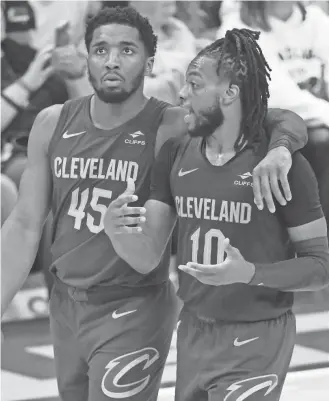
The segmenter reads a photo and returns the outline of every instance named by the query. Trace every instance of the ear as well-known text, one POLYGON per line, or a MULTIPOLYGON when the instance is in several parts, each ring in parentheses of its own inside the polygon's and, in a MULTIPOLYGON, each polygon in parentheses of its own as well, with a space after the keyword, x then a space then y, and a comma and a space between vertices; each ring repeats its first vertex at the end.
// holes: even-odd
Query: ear
POLYGON ((238 85, 232 84, 230 85, 229 85, 224 94, 222 97, 222 102, 223 106, 228 106, 235 102, 239 97, 240 93, 240 87, 239 89, 238 85))
POLYGON ((145 76, 151 76, 153 69, 154 61, 154 57, 149 57, 146 62, 145 69, 145 76))

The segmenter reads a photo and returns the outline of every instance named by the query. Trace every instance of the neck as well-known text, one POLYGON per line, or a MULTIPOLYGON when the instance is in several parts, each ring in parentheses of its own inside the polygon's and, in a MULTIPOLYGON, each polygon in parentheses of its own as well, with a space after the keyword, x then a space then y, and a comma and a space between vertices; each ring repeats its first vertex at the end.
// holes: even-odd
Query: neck
POLYGON ((268 11, 269 15, 283 21, 286 21, 291 17, 296 1, 272 1, 274 2, 270 2, 266 5, 268 6, 268 11))
POLYGON ((96 94, 92 97, 91 101, 90 110, 91 119, 94 125, 98 128, 107 130, 112 129, 119 126, 128 121, 139 113, 145 106, 148 100, 144 95, 142 89, 135 92, 135 93, 122 103, 106 103, 101 100, 96 94))
POLYGON ((212 135, 209 136, 206 140, 208 149, 215 153, 220 154, 235 152, 234 145, 239 135, 240 131, 241 119, 237 115, 233 118, 225 118, 223 124, 214 131, 212 135))
POLYGON ((223 125, 215 130, 213 134, 206 139, 206 156, 211 164, 218 166, 222 166, 235 156, 236 152, 234 145, 239 135, 240 131, 240 119, 236 118, 230 119, 229 123, 223 123, 223 125))

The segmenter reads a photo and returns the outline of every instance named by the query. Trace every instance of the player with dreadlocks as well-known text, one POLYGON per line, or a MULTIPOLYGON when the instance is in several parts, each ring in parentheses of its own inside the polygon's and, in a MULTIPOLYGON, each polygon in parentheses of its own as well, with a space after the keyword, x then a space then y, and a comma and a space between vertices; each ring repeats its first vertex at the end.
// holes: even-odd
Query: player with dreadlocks
POLYGON ((104 222, 105 230, 118 254, 134 268, 148 273, 157 267, 178 217, 178 233, 179 295, 184 305, 181 313, 178 334, 176 401, 213 401, 262 400, 275 401, 279 400, 291 358, 295 340, 295 320, 292 310, 294 291, 319 290, 329 283, 329 256, 325 222, 320 204, 315 177, 306 160, 299 154, 295 154, 289 178, 292 191, 292 201, 285 207, 277 205, 277 211, 272 214, 267 210, 260 210, 254 205, 251 172, 267 150, 268 139, 263 126, 267 111, 269 68, 256 41, 259 34, 253 31, 232 29, 221 39, 206 48, 191 62, 186 75, 186 84, 181 94, 183 102, 189 113, 186 118, 189 134, 184 140, 170 140, 161 149, 154 166, 150 198, 142 209, 126 206, 133 200, 134 184, 129 181, 127 191, 109 205, 104 222), (122 218, 133 213, 138 213, 144 217, 137 227, 122 226, 122 218))

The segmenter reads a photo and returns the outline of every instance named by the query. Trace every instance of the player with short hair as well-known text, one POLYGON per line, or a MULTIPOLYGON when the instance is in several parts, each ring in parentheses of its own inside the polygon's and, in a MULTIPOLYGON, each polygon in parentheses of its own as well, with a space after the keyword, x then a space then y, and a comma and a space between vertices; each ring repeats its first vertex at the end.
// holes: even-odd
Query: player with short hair
MULTIPOLYGON (((50 320, 60 397, 64 401, 123 399, 139 401, 156 400, 176 318, 176 297, 168 277, 170 249, 169 245, 156 269, 147 274, 129 265, 116 253, 104 230, 104 217, 110 201, 121 194, 129 178, 134 180, 141 205, 149 198, 151 165, 163 144, 172 137, 186 133, 185 110, 151 98, 147 99, 143 93, 144 76, 151 74, 157 41, 149 22, 132 8, 109 8, 101 11, 88 22, 85 39, 88 51, 88 70, 95 94, 46 109, 39 114, 31 131, 28 148, 28 163, 22 179, 17 204, 2 229, 2 278, 1 305, 3 313, 27 276, 36 254, 44 221, 51 207, 54 216, 52 238, 52 260, 51 270, 55 281, 50 301, 50 320)), ((269 154, 260 164, 260 173, 255 175, 265 186, 255 195, 263 194, 271 206, 271 188, 283 203, 281 192, 276 194, 277 181, 287 182, 286 175, 292 161, 287 147, 294 151, 306 142, 306 130, 301 118, 287 111, 274 110, 267 122, 272 141, 269 154), (269 175, 277 177, 268 186, 269 175)))
POLYGON ((247 399, 277 401, 280 396, 289 365, 295 341, 295 320, 292 310, 294 291, 315 291, 329 284, 329 255, 325 221, 319 200, 316 179, 307 161, 298 152, 294 156, 289 178, 293 199, 285 206, 278 205, 275 213, 259 209, 254 205, 251 172, 265 154, 269 143, 263 126, 267 111, 269 68, 257 43, 259 33, 244 29, 233 29, 198 54, 188 67, 182 98, 189 113, 186 118, 189 135, 182 139, 172 139, 163 146, 154 165, 150 198, 142 208, 126 206, 134 197, 134 184, 130 179, 126 192, 110 204, 104 220, 105 230, 118 254, 134 268, 149 274, 158 265, 178 216, 178 236, 177 255, 180 272, 178 294, 184 303, 178 330, 176 401, 234 401, 247 399), (128 221, 136 223, 141 215, 144 220, 135 227, 125 226, 124 221, 132 212, 138 216, 128 221))

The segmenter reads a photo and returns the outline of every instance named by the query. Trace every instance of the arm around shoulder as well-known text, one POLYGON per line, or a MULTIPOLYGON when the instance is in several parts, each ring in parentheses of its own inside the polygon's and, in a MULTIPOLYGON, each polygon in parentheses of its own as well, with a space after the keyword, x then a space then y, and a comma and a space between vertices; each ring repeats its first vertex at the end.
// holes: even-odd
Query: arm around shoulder
POLYGON ((295 113, 289 110, 274 108, 268 110, 265 122, 267 132, 270 136, 269 150, 281 146, 287 147, 292 154, 306 145, 308 137, 307 131, 307 127, 303 119, 295 113))

